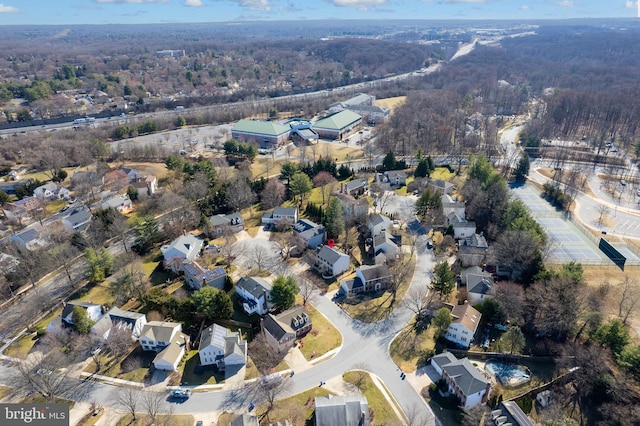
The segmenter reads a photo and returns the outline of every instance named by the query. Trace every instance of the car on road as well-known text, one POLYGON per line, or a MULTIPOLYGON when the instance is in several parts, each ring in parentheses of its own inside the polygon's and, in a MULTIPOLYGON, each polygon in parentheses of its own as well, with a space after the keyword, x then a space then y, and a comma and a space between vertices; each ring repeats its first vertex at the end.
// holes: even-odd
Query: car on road
POLYGON ((68 210, 70 207, 69 205, 65 205, 60 211, 60 212, 64 212, 68 210))
POLYGON ((192 392, 188 389, 176 389, 171 391, 170 392, 169 396, 172 400, 173 399, 185 400, 189 398, 192 392))
POLYGON ((203 421, 200 420, 196 422, 195 425, 196 426, 203 426, 203 421))

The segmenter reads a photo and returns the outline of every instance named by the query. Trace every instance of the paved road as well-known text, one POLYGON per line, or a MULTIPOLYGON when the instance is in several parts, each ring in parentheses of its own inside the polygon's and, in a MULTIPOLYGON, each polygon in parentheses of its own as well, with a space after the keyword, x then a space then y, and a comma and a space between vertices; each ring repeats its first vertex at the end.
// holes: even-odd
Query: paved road
MULTIPOLYGON (((381 378, 395 399, 406 413, 411 413, 411 424, 424 426, 435 425, 435 417, 423 398, 417 393, 407 381, 400 380, 400 371, 390 357, 388 348, 395 335, 409 323, 413 315, 409 310, 399 307, 388 319, 372 324, 359 322, 350 318, 335 304, 330 300, 330 295, 322 296, 318 294, 316 298, 316 307, 336 326, 343 336, 343 345, 334 357, 284 380, 291 380, 291 387, 285 396, 296 394, 318 386, 320 382, 338 376, 351 369, 364 367, 381 378)), ((235 411, 240 412, 246 409, 249 401, 260 401, 252 386, 237 389, 193 394, 190 399, 180 404, 175 404, 174 409, 177 414, 186 413, 196 414, 220 410, 235 411)), ((105 407, 117 407, 114 396, 118 388, 103 383, 87 381, 71 398, 80 401, 94 402, 105 407)), ((429 274, 435 263, 430 251, 425 249, 426 236, 421 234, 418 238, 418 256, 417 267, 411 283, 412 287, 426 286, 430 285, 429 274)), ((9 372, 4 365, 0 365, 0 377, 9 377, 9 372)))

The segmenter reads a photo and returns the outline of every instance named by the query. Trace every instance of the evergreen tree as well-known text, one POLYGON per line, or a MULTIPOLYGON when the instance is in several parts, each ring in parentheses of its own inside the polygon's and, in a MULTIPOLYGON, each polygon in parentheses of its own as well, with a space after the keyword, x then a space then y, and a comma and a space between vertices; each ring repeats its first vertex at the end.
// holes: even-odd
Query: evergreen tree
POLYGON ((293 276, 284 276, 280 275, 274 280, 271 292, 271 299, 275 306, 280 310, 285 310, 291 307, 295 304, 295 297, 299 290, 298 284, 293 276))
POLYGON ((323 223, 327 233, 327 238, 337 239, 344 231, 345 225, 342 206, 340 202, 336 197, 332 197, 330 200, 328 205, 324 214, 323 223))

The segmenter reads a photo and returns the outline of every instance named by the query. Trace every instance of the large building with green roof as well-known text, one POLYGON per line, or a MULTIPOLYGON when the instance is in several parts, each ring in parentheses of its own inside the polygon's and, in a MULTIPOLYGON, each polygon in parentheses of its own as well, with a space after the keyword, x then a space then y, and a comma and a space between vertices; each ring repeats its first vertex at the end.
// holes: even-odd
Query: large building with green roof
POLYGON ((256 143, 260 148, 269 149, 276 148, 286 142, 290 138, 291 128, 289 125, 285 125, 270 121, 254 120, 243 119, 237 122, 232 129, 232 138, 238 141, 243 142, 256 143))
POLYGON ((328 116, 313 123, 313 130, 317 132, 320 137, 339 140, 353 131, 362 122, 362 117, 358 114, 348 110, 344 110, 328 116))

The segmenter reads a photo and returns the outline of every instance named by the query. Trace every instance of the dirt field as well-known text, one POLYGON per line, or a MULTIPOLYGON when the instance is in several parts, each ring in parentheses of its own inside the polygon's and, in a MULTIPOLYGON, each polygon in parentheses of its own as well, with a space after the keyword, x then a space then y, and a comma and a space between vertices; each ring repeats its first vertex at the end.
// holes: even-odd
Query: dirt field
POLYGON ((395 109, 396 108, 404 103, 406 99, 406 96, 402 96, 398 97, 389 98, 381 99, 377 99, 374 103, 375 106, 386 107, 390 108, 392 115, 395 109))

